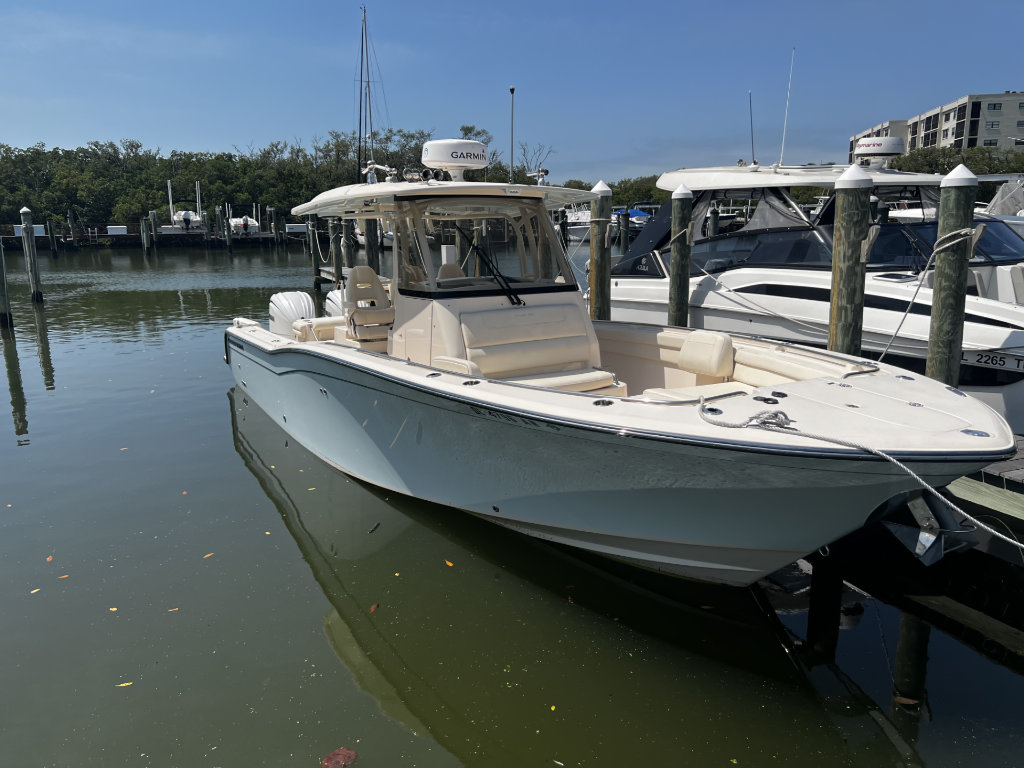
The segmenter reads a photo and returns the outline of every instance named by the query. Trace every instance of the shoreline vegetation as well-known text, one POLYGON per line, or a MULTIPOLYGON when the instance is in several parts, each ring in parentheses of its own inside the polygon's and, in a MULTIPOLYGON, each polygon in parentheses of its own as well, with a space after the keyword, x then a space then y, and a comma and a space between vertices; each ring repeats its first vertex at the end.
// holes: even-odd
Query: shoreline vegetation
MULTIPOLYGON (((171 180, 176 210, 195 210, 194 191, 197 180, 208 209, 229 202, 238 213, 248 212, 254 204, 286 212, 324 190, 362 180, 358 172, 360 152, 356 134, 330 131, 326 138, 314 138, 308 148, 299 142, 276 141, 259 149, 251 147, 230 152, 194 152, 145 148, 139 140, 93 141, 74 149, 48 148, 42 143, 21 149, 0 143, 0 225, 20 224, 19 210, 25 206, 32 210, 35 223, 72 221, 87 224, 136 223, 154 209, 159 224, 168 222, 167 180, 171 180)), ((892 161, 892 166, 901 170, 946 173, 961 162, 978 175, 989 173, 1024 173, 1024 152, 976 147, 963 150, 932 147, 913 151, 892 161)), ((398 170, 419 170, 421 146, 433 137, 431 131, 388 130, 373 134, 373 160, 398 170)), ((613 191, 613 206, 624 206, 638 200, 665 202, 670 193, 656 188, 657 175, 607 182, 613 191)), ((544 165, 554 148, 521 144, 513 169, 515 183, 535 184, 537 179, 528 175, 544 165)), ((492 151, 488 169, 467 173, 469 180, 507 181, 508 164, 499 151, 492 151)), ((462 138, 476 139, 492 146, 493 138, 488 131, 470 125, 461 127, 462 138)), ((596 181, 548 179, 563 186, 590 189, 596 181)), ((364 162, 368 152, 365 142, 362 150, 364 162)))

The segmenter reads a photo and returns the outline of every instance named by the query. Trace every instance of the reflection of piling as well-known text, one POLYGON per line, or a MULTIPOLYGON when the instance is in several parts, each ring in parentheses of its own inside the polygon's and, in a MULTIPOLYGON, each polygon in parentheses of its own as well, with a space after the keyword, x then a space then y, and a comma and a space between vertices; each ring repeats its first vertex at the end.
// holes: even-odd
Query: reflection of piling
POLYGON ((42 303, 43 297, 39 273, 34 230, 30 208, 23 207, 21 211, 23 246, 32 301, 42 303))
POLYGON ((51 391, 55 389, 55 381, 53 364, 49 344, 48 329, 44 310, 41 304, 33 304, 35 319, 39 362, 44 384, 46 390, 51 391))
POLYGON ((11 311, 6 274, 4 251, 1 239, 0 241, 0 328, 13 328, 13 317, 11 311))
POLYGON ((862 248, 868 237, 870 195, 873 184, 870 176, 857 166, 852 166, 835 181, 836 206, 833 257, 832 292, 828 349, 834 351, 851 355, 860 355, 862 335, 866 264, 862 256, 862 248))
POLYGON ((28 432, 25 397, 16 346, 15 335, 12 328, 2 328, 0 332, 0 342, 2 342, 3 353, 9 389, 15 435, 19 436, 26 435, 28 432))
POLYGON ((926 693, 925 686, 930 636, 930 626, 920 618, 904 613, 901 617, 897 644, 891 705, 891 719, 901 734, 910 741, 916 741, 920 717, 926 693))
POLYGON ((816 661, 824 663, 834 662, 838 643, 839 626, 843 589, 843 581, 839 569, 833 559, 826 556, 816 558, 813 564, 807 623, 807 643, 816 661))
POLYGON ((610 320, 610 249, 607 238, 611 212, 611 202, 612 190, 601 180, 592 190, 599 197, 591 203, 590 264, 590 315, 593 320, 610 320))
POLYGON ((668 324, 675 326, 686 326, 688 322, 689 280, 690 267, 692 203, 693 195, 687 187, 681 185, 672 193, 671 206, 671 235, 670 280, 668 324))
MULTIPOLYGON (((970 238, 965 234, 956 243, 937 251, 935 255, 934 282, 926 370, 926 376, 953 386, 958 384, 965 313, 970 238)), ((970 228, 973 222, 973 207, 977 192, 978 178, 961 164, 944 178, 940 185, 940 198, 936 246, 945 237, 970 228)))

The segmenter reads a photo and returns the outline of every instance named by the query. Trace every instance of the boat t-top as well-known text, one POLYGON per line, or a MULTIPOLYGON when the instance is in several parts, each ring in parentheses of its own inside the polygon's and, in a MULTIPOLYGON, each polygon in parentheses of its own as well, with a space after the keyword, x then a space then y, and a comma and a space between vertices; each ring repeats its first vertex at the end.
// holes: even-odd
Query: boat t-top
POLYGON ((557 187, 465 181, 462 172, 486 165, 488 149, 475 141, 429 141, 422 152, 423 165, 449 173, 450 181, 410 172, 408 180, 334 188, 293 209, 293 215, 383 221, 394 235, 392 274, 381 275, 364 265, 350 268, 343 287, 327 295, 322 313, 307 292, 285 292, 271 297, 269 325, 237 317, 226 331, 225 354, 239 390, 319 458, 348 474, 386 490, 454 507, 525 534, 673 575, 744 586, 891 511, 894 502, 921 493, 921 481, 937 488, 1013 452, 1014 439, 1005 422, 988 407, 953 388, 884 364, 783 343, 723 333, 634 323, 592 321, 550 217, 551 210, 595 199, 596 193, 557 187))

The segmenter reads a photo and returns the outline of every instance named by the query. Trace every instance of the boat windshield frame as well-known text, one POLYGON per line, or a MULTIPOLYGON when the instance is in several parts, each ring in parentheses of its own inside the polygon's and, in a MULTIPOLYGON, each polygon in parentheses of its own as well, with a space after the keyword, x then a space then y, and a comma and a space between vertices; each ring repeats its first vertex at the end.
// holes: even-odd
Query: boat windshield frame
POLYGON ((504 295, 515 304, 518 297, 531 294, 580 290, 542 199, 515 195, 427 195, 396 196, 390 218, 395 236, 393 247, 395 270, 394 287, 401 295, 440 300, 477 296, 504 295))

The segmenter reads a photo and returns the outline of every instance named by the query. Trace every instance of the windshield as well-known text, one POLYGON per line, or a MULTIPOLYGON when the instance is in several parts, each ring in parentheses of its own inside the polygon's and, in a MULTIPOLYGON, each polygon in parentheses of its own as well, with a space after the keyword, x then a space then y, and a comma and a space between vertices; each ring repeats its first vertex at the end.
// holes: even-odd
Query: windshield
POLYGON ((461 294, 478 295, 499 292, 510 296, 554 289, 576 290, 575 278, 566 263, 560 242, 541 201, 533 198, 445 197, 439 195, 396 202, 396 257, 399 267, 397 276, 398 288, 403 293, 443 298, 461 294))

